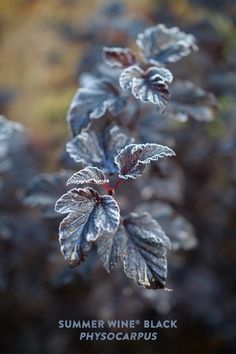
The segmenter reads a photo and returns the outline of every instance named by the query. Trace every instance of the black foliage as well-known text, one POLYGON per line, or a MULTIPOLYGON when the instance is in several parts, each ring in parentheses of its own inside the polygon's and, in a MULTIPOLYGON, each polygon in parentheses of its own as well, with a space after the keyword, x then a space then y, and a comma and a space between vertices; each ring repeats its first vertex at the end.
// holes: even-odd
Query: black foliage
MULTIPOLYGON (((235 197, 236 166, 235 89, 235 48, 233 40, 235 10, 234 1, 201 1, 185 1, 186 15, 176 15, 172 1, 166 1, 149 13, 143 13, 143 18, 131 17, 120 1, 107 2, 102 11, 93 13, 85 29, 68 21, 59 25, 59 35, 81 45, 79 66, 74 69, 80 73, 80 85, 86 92, 89 82, 96 82, 96 94, 103 95, 103 82, 109 82, 113 91, 107 95, 116 101, 99 106, 105 113, 97 118, 90 116, 94 106, 80 104, 69 109, 68 120, 73 139, 80 143, 84 136, 91 163, 87 160, 77 162, 66 153, 62 157, 56 173, 41 173, 49 170, 48 160, 52 161, 51 151, 38 148, 36 158, 27 131, 2 117, 0 131, 0 249, 1 351, 8 353, 76 353, 81 350, 78 331, 63 331, 55 329, 58 318, 94 319, 129 318, 179 318, 182 326, 178 331, 161 331, 158 341, 158 352, 163 353, 235 353, 235 296, 236 282, 235 271, 235 197), (73 254, 84 249, 86 260, 78 267, 70 268, 61 256, 58 232, 60 214, 54 211, 54 203, 72 189, 81 195, 87 192, 92 196, 83 220, 82 209, 75 204, 75 226, 79 219, 84 222, 75 230, 73 254), (164 82, 163 86, 171 93, 163 114, 159 105, 143 102, 139 97, 146 97, 145 86, 137 100, 130 87, 124 92, 119 85, 119 79, 123 71, 129 68, 128 64, 139 67, 142 74, 150 68, 171 70, 174 77, 173 83, 164 82), (135 50, 135 37, 147 39, 161 29, 168 34, 193 33, 198 41, 199 51, 176 64, 165 59, 173 50, 147 50, 146 43, 140 53, 135 50), (176 157, 164 158, 145 164, 135 155, 133 167, 143 176, 119 180, 119 169, 114 158, 124 150, 150 143, 167 146, 176 152, 176 157), (108 232, 102 227, 97 232, 93 222, 100 215, 103 198, 110 202, 116 216, 115 199, 121 211, 119 227, 108 232), (127 45, 132 47, 131 60, 125 60, 125 66, 117 65, 117 52, 128 53, 127 45), (110 57, 111 68, 105 61, 103 47, 115 54, 116 60, 110 57), (120 112, 113 116, 113 103, 120 101, 125 102, 120 112), (98 236, 97 241, 87 241, 88 229, 98 236), (114 126, 115 132, 108 144, 104 132, 111 132, 114 126), (215 113, 217 105, 209 90, 214 92, 219 100, 219 111, 215 113), (166 254, 171 242, 172 251, 168 253, 168 281, 166 286, 167 259, 166 254), (28 207, 30 201, 46 216, 28 207), (40 166, 38 156, 46 158, 45 167, 40 166), (141 267, 133 274, 132 268, 138 261, 141 267), (108 276, 101 268, 98 257, 106 270, 113 273, 108 276), (173 292, 154 290, 168 286, 173 292), (193 12, 199 8, 203 11, 200 18, 193 12), (215 9, 206 13, 201 6, 215 9), (127 245, 133 257, 126 256, 127 245), (82 247, 89 242, 88 252, 82 247), (166 26, 154 26, 162 21, 166 26), (181 31, 170 28, 181 26, 181 31), (61 167, 69 170, 61 172, 61 167), (152 30, 145 30, 150 25, 152 30)), ((125 343, 125 350, 139 352, 157 352, 157 343, 125 343)), ((70 241, 71 226, 63 221, 60 238, 63 254, 70 241)), ((179 48, 185 47, 183 54, 197 47, 190 34, 187 45, 174 45, 174 55, 180 55, 179 48)), ((5 90, 1 90, 0 105, 4 113, 11 100, 5 90)), ((81 349, 89 353, 97 350, 97 342, 81 349)), ((115 342, 110 349, 117 353, 124 348, 115 342)), ((80 145, 75 146, 75 157, 81 154, 80 145)), ((62 1, 67 7, 78 1, 62 1)), ((162 79, 158 78, 152 87, 156 88, 162 79)), ((107 343, 101 344, 103 351, 107 351, 107 343)))
MULTIPOLYGON (((104 196, 90 187, 68 190, 56 203, 56 212, 68 214, 60 224, 59 237, 62 253, 70 265, 74 267, 84 261, 92 247, 92 243, 97 243, 99 257, 106 270, 110 271, 120 260, 127 276, 134 279, 137 284, 149 288, 164 288, 167 274, 167 249, 171 248, 171 240, 175 249, 188 249, 194 247, 196 243, 190 223, 180 216, 175 216, 172 208, 161 206, 158 216, 146 213, 125 215, 120 218, 119 208, 115 200, 117 189, 122 180, 135 179, 143 174, 146 165, 152 164, 162 158, 175 155, 174 151, 167 146, 158 144, 154 138, 151 144, 146 139, 139 122, 151 114, 154 118, 152 129, 158 129, 158 121, 185 120, 192 118, 199 120, 212 120, 212 110, 216 104, 213 97, 190 82, 177 82, 173 87, 173 102, 169 104, 170 94, 168 85, 173 81, 172 73, 164 66, 171 62, 175 62, 188 55, 197 48, 194 36, 184 33, 176 27, 168 28, 161 24, 149 28, 137 36, 137 45, 140 52, 136 54, 133 50, 123 47, 103 47, 103 61, 92 74, 84 73, 80 79, 81 85, 73 99, 68 112, 67 121, 73 137, 65 146, 70 157, 84 168, 69 178, 67 184, 95 184, 101 191, 101 185, 108 195, 104 196), (136 131, 135 135, 137 142, 129 135, 131 131, 136 131), (167 237, 160 225, 167 229, 167 237), (166 117, 161 116, 166 110, 166 117)), ((65 189, 65 174, 63 175, 43 175, 34 181, 25 199, 26 203, 40 206, 45 216, 55 216, 51 209, 59 190, 65 189)), ((162 190, 164 199, 166 195, 168 201, 168 188, 172 191, 173 179, 169 181, 164 178, 162 190)), ((147 178, 147 187, 153 183, 147 178)), ((151 136, 149 131, 147 137, 151 136)))
MULTIPOLYGON (((43 216, 49 218, 56 218, 58 213, 69 214, 60 224, 59 233, 62 253, 72 267, 84 261, 92 247, 92 243, 98 243, 98 252, 105 268, 110 271, 119 259, 122 261, 125 273, 130 277, 135 279, 138 284, 148 288, 165 288, 167 269, 166 249, 170 247, 172 241, 175 249, 181 248, 186 249, 195 246, 193 231, 190 224, 182 218, 174 216, 172 208, 161 204, 157 208, 157 216, 152 209, 149 214, 131 214, 120 219, 119 207, 114 199, 117 189, 122 180, 135 179, 143 174, 146 166, 161 158, 175 155, 174 151, 167 146, 145 141, 145 136, 142 131, 142 143, 134 143, 134 138, 127 132, 136 126, 136 140, 141 138, 139 121, 151 114, 154 118, 153 130, 158 120, 168 121, 173 119, 185 121, 189 118, 207 121, 213 119, 212 110, 217 106, 214 97, 189 81, 176 81, 172 88, 172 101, 169 105, 170 95, 168 84, 174 79, 171 73, 164 65, 176 62, 197 49, 195 37, 181 31, 176 27, 168 28, 161 24, 146 29, 137 35, 137 45, 140 53, 136 54, 132 49, 121 47, 104 47, 103 52, 104 63, 99 66, 96 76, 87 74, 81 76, 82 87, 78 90, 71 103, 66 120, 72 133, 72 139, 67 143, 66 148, 69 155, 76 163, 80 163, 85 168, 75 173, 65 170, 58 173, 37 175, 28 186, 25 194, 24 203, 29 206, 39 206, 43 216), (94 184, 104 189, 108 195, 103 195, 91 188, 68 189, 69 184, 94 184), (167 232, 167 237, 160 225, 163 225, 167 232), (166 111, 166 118, 160 115, 166 111)), ((1 123, 1 154, 2 158, 1 171, 11 170, 11 164, 15 157, 14 145, 7 143, 14 140, 14 144, 18 141, 17 149, 25 144, 20 135, 21 127, 2 118, 1 123)), ((163 192, 168 201, 168 182, 172 186, 164 177, 163 192)), ((104 12, 104 16, 113 11, 112 7, 104 12)), ((147 183, 148 188, 153 183, 151 178, 147 183)), ((148 211, 148 205, 143 210, 148 211)))
MULTIPOLYGON (((189 118, 208 121, 213 118, 213 109, 217 106, 214 97, 189 81, 176 81, 171 89, 173 97, 171 103, 169 86, 173 79, 172 73, 164 66, 170 63, 176 62, 197 49, 195 37, 181 31, 176 27, 168 28, 161 24, 146 29, 136 37, 139 54, 126 47, 103 47, 103 61, 92 74, 85 73, 81 75, 80 81, 82 86, 77 91, 71 103, 67 116, 67 121, 73 138, 65 145, 70 158, 84 168, 77 172, 66 170, 56 173, 44 173, 35 177, 27 186, 24 199, 25 206, 39 207, 43 217, 57 219, 59 213, 68 214, 61 223, 59 229, 59 238, 62 252, 69 265, 74 266, 81 264, 92 249, 93 243, 97 243, 99 255, 105 268, 110 271, 121 259, 125 273, 140 285, 149 288, 164 288, 167 274, 167 249, 171 248, 171 241, 174 249, 190 249, 196 244, 191 225, 180 216, 176 216, 170 206, 159 206, 157 216, 153 210, 148 214, 132 214, 120 217, 120 210, 115 199, 117 189, 122 180, 136 179, 144 173, 146 166, 157 166, 153 163, 158 161, 158 167, 162 174, 161 178, 148 175, 151 169, 147 169, 146 178, 146 187, 139 190, 140 202, 147 194, 147 187, 153 197, 152 184, 161 200, 179 202, 182 196, 178 194, 179 182, 176 178, 176 171, 171 172, 171 164, 166 160, 165 164, 159 163, 159 159, 176 155, 174 151, 167 146, 158 144, 155 136, 151 137, 151 132, 158 132, 158 127, 162 122, 170 134, 170 122, 175 120, 185 121, 189 118), (71 184, 77 185, 90 184, 97 184, 98 191, 88 187, 68 190, 71 184), (166 229, 167 237, 161 227, 166 229), (104 190, 108 195, 100 194, 104 190), (155 188, 155 182, 160 188, 155 188), (151 143, 146 140, 151 139, 151 143)), ((10 169, 11 158, 14 158, 14 146, 7 145, 7 141, 18 140, 20 128, 17 124, 9 123, 2 118, 2 155, 4 160, 2 170, 10 169)), ((165 138, 160 129, 158 139, 165 143, 165 138)), ((147 206, 143 211, 149 211, 147 206)))

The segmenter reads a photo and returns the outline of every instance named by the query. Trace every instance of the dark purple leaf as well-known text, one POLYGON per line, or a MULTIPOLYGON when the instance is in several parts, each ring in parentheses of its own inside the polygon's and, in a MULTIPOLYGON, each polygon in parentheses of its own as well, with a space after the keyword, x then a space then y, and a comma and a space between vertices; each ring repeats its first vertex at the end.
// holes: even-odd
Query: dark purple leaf
POLYGON ((138 206, 136 210, 138 212, 148 212, 161 226, 166 233, 170 240, 173 250, 180 250, 178 249, 188 250, 196 247, 197 243, 193 227, 184 217, 179 214, 169 205, 165 203, 157 201, 149 201, 138 206))
POLYGON ((125 272, 127 276, 134 279, 138 284, 147 288, 164 288, 167 274, 166 248, 170 248, 170 241, 160 226, 149 214, 145 213, 140 214, 132 213, 123 219, 116 233, 112 235, 104 234, 97 242, 99 258, 108 272, 115 266, 119 258, 121 258, 125 272))
POLYGON ((100 131, 101 132, 93 131, 83 132, 68 143, 67 144, 67 151, 72 158, 77 162, 81 163, 85 166, 92 166, 97 167, 102 170, 106 174, 112 174, 117 172, 117 167, 114 162, 114 158, 126 145, 131 143, 133 139, 127 136, 118 126, 114 126, 110 127, 108 125, 107 129, 100 131))
POLYGON ((120 258, 122 252, 123 238, 124 236, 121 229, 120 225, 116 233, 111 234, 107 233, 104 233, 97 241, 97 250, 99 258, 107 272, 109 272, 110 273, 113 268, 118 262, 120 258))
POLYGON ((135 179, 140 176, 141 176, 144 171, 146 164, 148 164, 152 161, 156 161, 161 158, 168 156, 174 156, 175 154, 173 150, 166 146, 161 145, 152 143, 145 144, 131 144, 127 146, 116 156, 115 161, 119 169, 119 177, 124 179, 128 179, 130 178, 135 179))
POLYGON ((80 106, 80 103, 76 101, 76 96, 75 96, 72 102, 69 110, 67 116, 67 121, 70 127, 71 132, 73 136, 76 136, 81 133, 82 130, 85 130, 89 128, 91 123, 90 114, 86 107, 82 104, 80 106))
POLYGON ((65 258, 71 266, 79 265, 85 258, 91 247, 91 242, 96 240, 106 232, 111 233, 115 232, 118 228, 120 217, 119 208, 116 202, 112 197, 107 195, 101 197, 93 188, 86 188, 84 189, 72 189, 61 197, 56 204, 55 209, 58 213, 67 214, 69 215, 61 222, 59 230, 59 239, 61 246, 61 250, 65 258))
POLYGON ((122 48, 118 47, 116 48, 112 48, 104 47, 103 49, 104 53, 104 57, 107 64, 112 67, 117 68, 124 68, 135 64, 137 61, 135 53, 130 49, 128 48, 122 48))
POLYGON ((142 33, 138 35, 137 44, 141 51, 145 59, 152 64, 164 64, 168 62, 175 62, 188 55, 191 53, 191 50, 196 50, 197 48, 194 36, 180 31, 178 27, 166 28, 163 24, 159 24, 159 25, 148 28, 142 33))
POLYGON ((121 88, 125 91, 130 90, 134 96, 144 102, 150 101, 151 102, 158 105, 162 111, 164 111, 168 103, 170 97, 168 88, 167 83, 170 83, 172 81, 173 77, 171 73, 168 69, 155 67, 150 67, 145 71, 136 65, 129 67, 122 72, 119 80, 121 88))
POLYGON ((74 184, 82 184, 89 183, 100 184, 104 184, 109 183, 109 180, 107 179, 106 178, 102 171, 100 170, 96 167, 90 167, 87 167, 72 175, 67 182, 67 185, 74 184))
POLYGON ((127 98, 122 95, 118 87, 116 87, 110 79, 100 79, 92 77, 87 83, 85 87, 78 89, 73 99, 68 112, 67 116, 67 120, 71 127, 72 133, 79 133, 83 128, 87 128, 89 124, 89 119, 97 119, 101 117, 108 111, 115 116, 119 114, 123 111, 125 107, 127 102, 127 98))

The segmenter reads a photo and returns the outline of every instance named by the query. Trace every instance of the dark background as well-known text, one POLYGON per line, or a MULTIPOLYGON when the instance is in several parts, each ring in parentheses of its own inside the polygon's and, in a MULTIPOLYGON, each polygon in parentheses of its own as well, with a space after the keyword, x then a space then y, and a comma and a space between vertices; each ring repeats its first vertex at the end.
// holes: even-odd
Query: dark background
MULTIPOLYGON (((0 205, 1 218, 0 227, 0 353, 21 353, 25 354, 44 353, 121 353, 219 354, 234 354, 236 350, 236 248, 235 231, 236 169, 235 165, 236 137, 236 109, 235 100, 236 72, 236 30, 235 26, 236 10, 235 1, 180 0, 176 1, 132 0, 123 2, 126 7, 123 14, 119 14, 119 6, 109 14, 101 1, 65 0, 40 1, 34 0, 2 0, 0 4, 0 104, 1 114, 12 120, 20 122, 26 127, 29 144, 25 151, 31 158, 17 157, 11 177, 2 176, 5 184, 0 205), (22 206, 18 198, 31 176, 42 171, 53 172, 61 167, 61 151, 69 134, 65 119, 67 109, 78 84, 78 76, 83 71, 91 71, 103 44, 120 43, 126 35, 114 25, 113 31, 107 31, 109 18, 111 28, 119 16, 153 24, 162 22, 169 26, 176 25, 187 32, 194 34, 198 41, 199 51, 175 65, 176 75, 193 81, 216 95, 219 105, 214 121, 207 123, 189 121, 174 133, 176 141, 177 162, 183 176, 181 200, 172 202, 194 226, 199 245, 193 250, 171 254, 167 287, 173 288, 173 292, 146 290, 137 287, 132 281, 127 279, 119 268, 110 274, 105 273, 93 253, 81 268, 72 270, 66 266, 60 253, 57 237, 57 223, 49 220, 43 221, 38 212, 22 206), (79 342, 78 330, 58 330, 57 319, 105 319, 115 318, 128 319, 178 319, 178 330, 161 330, 157 342, 120 342, 79 342)), ((124 26, 128 32, 136 29, 135 24, 130 27, 124 26)))

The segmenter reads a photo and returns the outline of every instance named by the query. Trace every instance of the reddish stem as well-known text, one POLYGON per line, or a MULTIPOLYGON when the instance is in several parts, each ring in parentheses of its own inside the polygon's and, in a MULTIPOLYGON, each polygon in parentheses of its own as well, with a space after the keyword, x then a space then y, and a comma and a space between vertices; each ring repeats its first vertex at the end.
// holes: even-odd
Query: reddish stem
POLYGON ((112 189, 108 183, 107 183, 103 185, 103 187, 109 195, 113 196, 115 191, 113 187, 112 189))
POLYGON ((104 184, 102 186, 109 194, 110 187, 108 183, 104 184))
POLYGON ((109 195, 114 196, 115 190, 112 188, 110 188, 108 192, 109 195))
POLYGON ((115 185, 114 187, 114 191, 116 191, 121 183, 122 181, 122 179, 118 179, 118 180, 115 185))
POLYGON ((121 184, 122 180, 123 179, 118 179, 118 180, 115 185, 114 188, 111 188, 109 184, 110 183, 103 184, 102 186, 106 191, 109 195, 113 196, 115 193, 120 184, 121 184))

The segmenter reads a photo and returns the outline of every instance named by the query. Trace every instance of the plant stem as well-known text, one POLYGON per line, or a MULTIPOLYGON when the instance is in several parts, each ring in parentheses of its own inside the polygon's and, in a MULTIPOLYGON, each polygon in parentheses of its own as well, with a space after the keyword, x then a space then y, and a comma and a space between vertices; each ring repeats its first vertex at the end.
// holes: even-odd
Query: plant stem
POLYGON ((108 192, 109 192, 110 188, 109 184, 107 183, 105 184, 103 184, 102 187, 108 192))
POLYGON ((107 191, 105 192, 109 193, 107 194, 113 196, 115 192, 115 189, 110 187, 111 186, 107 183, 101 186, 107 191))
POLYGON ((118 180, 115 185, 114 187, 114 191, 116 191, 121 183, 122 181, 122 179, 118 179, 118 180))

